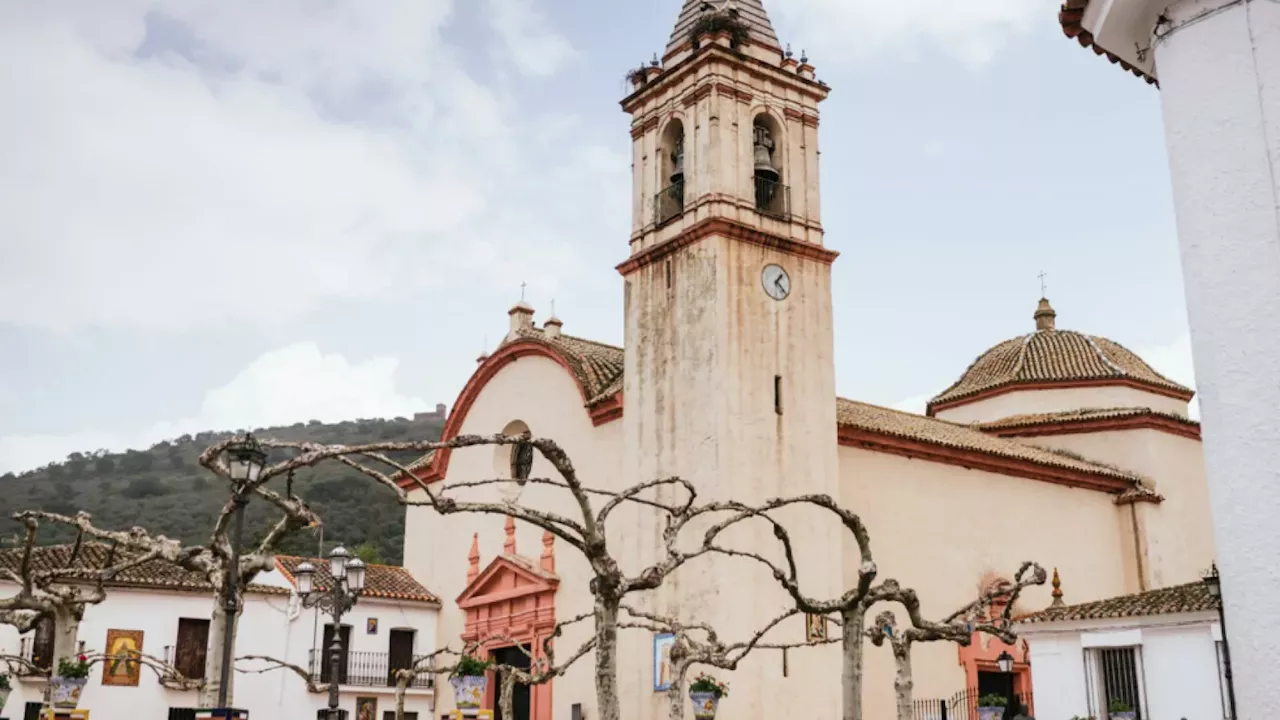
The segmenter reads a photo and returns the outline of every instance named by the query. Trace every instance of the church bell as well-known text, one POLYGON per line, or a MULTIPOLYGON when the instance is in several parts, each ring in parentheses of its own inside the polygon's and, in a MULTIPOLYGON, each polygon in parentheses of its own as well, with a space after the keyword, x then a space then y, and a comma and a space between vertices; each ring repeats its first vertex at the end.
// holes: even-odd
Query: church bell
POLYGON ((758 124, 754 129, 755 140, 754 147, 754 176, 775 182, 780 178, 773 161, 772 154, 774 143, 769 129, 758 124))
POLYGON ((672 173, 669 179, 671 184, 674 185, 683 181, 684 169, 684 141, 683 137, 677 137, 674 144, 674 148, 672 152, 672 173))

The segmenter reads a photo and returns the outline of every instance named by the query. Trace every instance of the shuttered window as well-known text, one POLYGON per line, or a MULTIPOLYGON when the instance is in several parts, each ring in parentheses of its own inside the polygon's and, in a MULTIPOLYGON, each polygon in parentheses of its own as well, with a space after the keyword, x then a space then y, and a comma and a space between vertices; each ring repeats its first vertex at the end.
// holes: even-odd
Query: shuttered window
POLYGON ((196 679, 204 677, 205 671, 210 621, 205 619, 180 618, 174 661, 174 667, 187 678, 196 679))

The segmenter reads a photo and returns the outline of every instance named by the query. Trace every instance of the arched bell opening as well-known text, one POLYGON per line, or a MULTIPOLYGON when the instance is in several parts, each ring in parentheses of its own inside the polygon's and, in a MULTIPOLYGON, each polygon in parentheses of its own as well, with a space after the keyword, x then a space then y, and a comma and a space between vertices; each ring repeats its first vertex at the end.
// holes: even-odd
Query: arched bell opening
POLYGON ((685 198, 685 131, 682 121, 677 118, 670 121, 662 133, 660 141, 661 157, 660 169, 661 173, 660 182, 664 184, 664 188, 657 196, 655 206, 657 224, 661 224, 683 213, 685 198))
POLYGON ((756 209, 761 213, 783 217, 789 213, 789 188, 784 184, 782 131, 777 121, 768 113, 761 113, 753 120, 753 177, 756 209))

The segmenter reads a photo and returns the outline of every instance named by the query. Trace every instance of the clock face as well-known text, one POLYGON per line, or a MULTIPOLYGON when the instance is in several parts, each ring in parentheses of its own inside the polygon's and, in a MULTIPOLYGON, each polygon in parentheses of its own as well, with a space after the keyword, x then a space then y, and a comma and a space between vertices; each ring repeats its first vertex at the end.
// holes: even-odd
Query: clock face
POLYGON ((780 265, 770 264, 764 268, 762 276, 763 289, 773 299, 780 301, 788 297, 791 290, 790 278, 787 273, 780 265))

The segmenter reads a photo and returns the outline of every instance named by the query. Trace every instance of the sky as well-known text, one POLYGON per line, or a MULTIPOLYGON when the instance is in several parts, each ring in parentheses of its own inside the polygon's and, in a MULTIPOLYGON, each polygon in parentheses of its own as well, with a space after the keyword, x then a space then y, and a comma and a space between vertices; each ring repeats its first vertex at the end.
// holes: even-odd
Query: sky
MULTIPOLYGON (((80 450, 139 448, 186 432, 404 415, 454 402, 480 355, 501 340, 522 287, 543 321, 553 301, 567 333, 616 344, 622 341, 622 279, 613 268, 625 257, 630 223, 630 120, 619 108, 628 71, 664 48, 682 0, 51 0, 0 3, 0 458, 0 472, 31 469, 80 450)), ((837 387, 845 397, 918 411, 989 346, 1031 330, 1043 270, 1060 327, 1106 336, 1128 346, 1176 381, 1194 383, 1158 91, 1063 37, 1054 0, 764 0, 781 40, 806 53, 833 94, 821 107, 823 220, 827 246, 842 253, 833 268, 837 387)))

